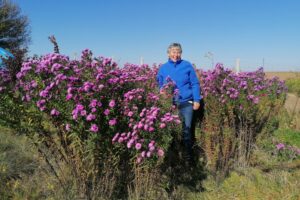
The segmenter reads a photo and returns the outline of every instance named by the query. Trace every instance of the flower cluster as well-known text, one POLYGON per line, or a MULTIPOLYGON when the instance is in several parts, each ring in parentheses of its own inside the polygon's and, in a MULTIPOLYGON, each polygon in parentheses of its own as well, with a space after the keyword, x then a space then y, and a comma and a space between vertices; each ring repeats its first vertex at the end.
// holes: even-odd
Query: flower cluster
POLYGON ((104 140, 108 140, 113 142, 114 146, 131 150, 139 163, 146 158, 160 157, 164 155, 164 150, 167 146, 169 142, 165 137, 180 121, 174 110, 170 109, 166 110, 160 107, 159 91, 152 88, 157 88, 155 79, 157 68, 151 68, 147 65, 139 65, 127 64, 123 67, 119 67, 111 59, 102 57, 92 58, 92 52, 88 50, 84 50, 80 60, 71 60, 66 56, 58 54, 49 54, 39 58, 31 59, 23 63, 21 70, 17 75, 18 80, 16 89, 20 91, 23 96, 24 103, 32 104, 36 106, 38 110, 49 115, 56 125, 62 127, 66 134, 76 133, 82 138, 87 138, 83 135, 96 134, 104 140))
POLYGON ((279 143, 275 145, 276 149, 276 154, 280 157, 286 159, 294 159, 300 157, 300 149, 294 146, 283 144, 285 143, 279 143))
POLYGON ((8 84, 11 79, 9 72, 9 71, 4 68, 0 68, 0 93, 4 91, 6 89, 6 85, 8 84))
POLYGON ((277 98, 282 94, 286 93, 287 89, 283 81, 281 81, 277 78, 270 79, 266 79, 262 68, 260 68, 256 71, 252 72, 244 72, 236 73, 229 69, 225 69, 222 64, 217 64, 214 70, 210 70, 201 72, 202 76, 202 90, 204 97, 210 97, 217 98, 219 102, 223 104, 228 103, 232 103, 239 104, 240 109, 243 109, 243 104, 254 105, 259 103, 264 97, 270 98, 272 97, 277 98))

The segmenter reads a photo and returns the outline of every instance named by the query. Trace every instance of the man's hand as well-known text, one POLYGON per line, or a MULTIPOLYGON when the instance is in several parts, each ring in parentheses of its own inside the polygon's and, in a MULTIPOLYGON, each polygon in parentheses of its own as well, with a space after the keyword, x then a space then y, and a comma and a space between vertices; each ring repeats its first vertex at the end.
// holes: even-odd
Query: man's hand
POLYGON ((193 110, 198 110, 200 107, 200 103, 198 102, 193 102, 193 110))

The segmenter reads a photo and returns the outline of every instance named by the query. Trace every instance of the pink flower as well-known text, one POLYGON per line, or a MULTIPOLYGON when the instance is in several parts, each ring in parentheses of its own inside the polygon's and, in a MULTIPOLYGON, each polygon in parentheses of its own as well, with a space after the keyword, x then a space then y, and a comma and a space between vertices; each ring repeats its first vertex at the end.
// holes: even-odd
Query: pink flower
POLYGON ((102 84, 101 83, 98 87, 100 90, 104 88, 104 85, 102 84))
POLYGON ((180 124, 182 122, 178 119, 176 119, 175 122, 176 124, 180 124))
POLYGON ((146 154, 146 155, 148 158, 151 157, 151 153, 152 154, 149 150, 146 154))
POLYGON ((138 150, 140 150, 142 146, 141 143, 136 143, 135 148, 138 150))
POLYGON ((166 126, 166 124, 165 123, 161 123, 160 126, 160 128, 165 128, 166 126))
POLYGON ((53 116, 57 116, 61 113, 55 109, 52 109, 50 114, 53 116))
POLYGON ((91 121, 95 119, 96 117, 96 116, 92 114, 88 114, 90 115, 87 115, 86 119, 87 121, 91 121))
POLYGON ((67 94, 66 99, 68 102, 71 98, 72 100, 73 95, 69 93, 70 94, 67 94))
POLYGON ((254 104, 258 104, 259 102, 259 97, 255 97, 253 100, 253 102, 254 104))
POLYGON ((137 157, 137 161, 136 161, 138 164, 142 162, 142 157, 138 156, 140 157, 137 157))
POLYGON ((162 149, 158 149, 157 154, 159 157, 165 156, 164 155, 164 151, 162 149))
POLYGON ((114 107, 116 103, 115 104, 115 100, 111 100, 109 104, 109 107, 113 108, 114 107))
POLYGON ((155 150, 155 146, 150 146, 149 148, 149 152, 150 150, 151 152, 155 150))
POLYGON ((147 131, 149 126, 147 125, 149 124, 145 124, 144 126, 144 130, 147 131))
POLYGON ((41 91, 39 95, 42 97, 46 98, 48 95, 48 91, 46 90, 42 90, 44 91, 41 91))
POLYGON ((149 148, 155 145, 154 144, 153 142, 152 142, 151 141, 148 145, 149 148))
POLYGON ((87 113, 86 110, 82 110, 80 113, 81 116, 86 116, 87 113))
POLYGON ((148 130, 149 132, 153 132, 155 130, 154 127, 150 127, 148 130))
POLYGON ((144 126, 142 122, 139 122, 137 127, 140 129, 144 126))
POLYGON ((66 124, 65 126, 65 130, 68 131, 70 131, 71 127, 70 128, 70 124, 66 124))
POLYGON ((98 132, 98 126, 96 124, 92 124, 92 127, 91 125, 90 131, 94 132, 98 132))
POLYGON ((128 149, 132 147, 132 142, 128 141, 130 142, 127 142, 127 147, 128 149))
POLYGON ((118 140, 118 143, 122 143, 124 140, 123 136, 122 138, 121 136, 118 140))
POLYGON ((78 114, 76 113, 72 115, 72 117, 75 121, 78 117, 78 114))
POLYGON ((144 151, 143 152, 142 150, 141 155, 143 158, 146 156, 146 152, 144 151))
POLYGON ((109 125, 112 126, 116 125, 117 121, 115 118, 111 120, 109 120, 109 125))
POLYGON ((110 110, 109 109, 105 109, 104 114, 104 115, 108 116, 110 112, 110 110))
POLYGON ((129 112, 128 112, 127 116, 131 117, 131 115, 132 117, 134 113, 131 111, 129 112))
POLYGON ((280 150, 285 148, 285 145, 282 143, 280 143, 276 145, 276 147, 279 151, 280 150))
POLYGON ((31 85, 33 88, 37 87, 37 84, 35 80, 33 80, 32 82, 31 80, 31 85))
POLYGON ((89 107, 94 108, 97 106, 97 101, 98 100, 94 99, 90 102, 89 107))
POLYGON ((77 110, 80 111, 84 110, 84 106, 81 104, 77 104, 76 107, 77 110))
POLYGON ((116 134, 115 135, 112 140, 112 142, 115 142, 118 138, 120 134, 118 133, 116 134))

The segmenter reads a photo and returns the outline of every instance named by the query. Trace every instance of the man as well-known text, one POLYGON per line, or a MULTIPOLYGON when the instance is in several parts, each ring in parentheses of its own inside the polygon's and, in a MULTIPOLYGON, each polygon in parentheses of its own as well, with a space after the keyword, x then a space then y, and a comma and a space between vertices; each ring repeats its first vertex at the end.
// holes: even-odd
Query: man
MULTIPOLYGON (((195 71, 191 63, 187 61, 181 59, 182 51, 181 45, 178 43, 173 43, 169 45, 167 53, 169 58, 167 62, 161 66, 158 72, 157 79, 160 89, 167 83, 167 79, 171 79, 175 84, 175 88, 178 89, 178 94, 173 96, 173 103, 178 107, 180 116, 182 119, 182 125, 183 129, 182 136, 186 154, 185 158, 189 163, 193 161, 192 147, 193 143, 192 139, 192 130, 195 130, 192 126, 193 118, 193 114, 194 110, 198 110, 200 107, 200 102, 201 98, 200 93, 200 84, 195 71)), ((161 89, 161 94, 165 95, 161 89)))

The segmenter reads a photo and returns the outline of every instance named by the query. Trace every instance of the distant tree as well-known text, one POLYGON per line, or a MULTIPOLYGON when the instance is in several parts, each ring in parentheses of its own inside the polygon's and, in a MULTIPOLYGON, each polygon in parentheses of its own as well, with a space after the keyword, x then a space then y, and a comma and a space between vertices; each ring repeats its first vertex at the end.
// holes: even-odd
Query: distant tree
POLYGON ((30 35, 29 24, 27 16, 21 14, 21 10, 18 5, 17 5, 13 3, 9 0, 0 0, 0 45, 1 47, 9 50, 18 49, 26 49, 28 44, 30 40, 30 35))

